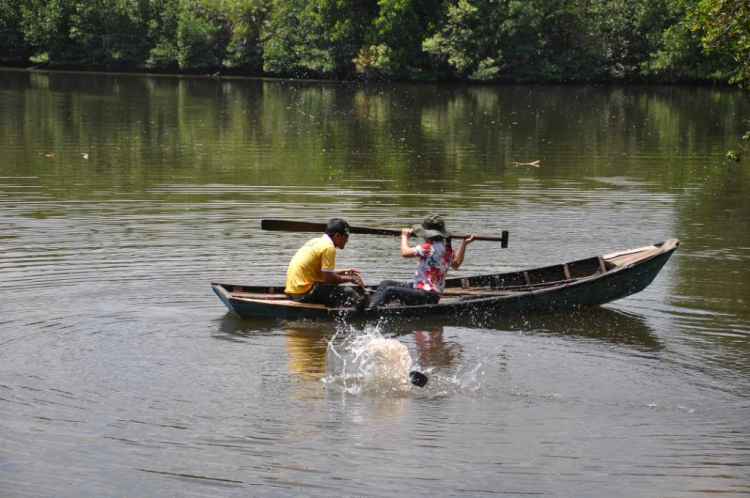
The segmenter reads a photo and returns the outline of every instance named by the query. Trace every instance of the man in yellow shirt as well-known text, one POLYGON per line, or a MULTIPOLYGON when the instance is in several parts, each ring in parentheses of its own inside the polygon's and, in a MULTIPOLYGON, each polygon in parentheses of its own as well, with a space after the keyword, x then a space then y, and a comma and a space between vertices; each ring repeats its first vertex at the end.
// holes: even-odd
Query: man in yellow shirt
POLYGON ((309 241, 301 248, 297 252, 290 262, 287 274, 285 292, 292 299, 299 302, 323 304, 328 307, 345 307, 353 305, 357 301, 358 293, 351 287, 338 285, 344 283, 353 283, 364 289, 364 284, 360 277, 359 271, 355 269, 335 270, 336 248, 344 249, 349 237, 349 225, 344 219, 334 218, 328 222, 325 233, 322 237, 316 238, 309 241))

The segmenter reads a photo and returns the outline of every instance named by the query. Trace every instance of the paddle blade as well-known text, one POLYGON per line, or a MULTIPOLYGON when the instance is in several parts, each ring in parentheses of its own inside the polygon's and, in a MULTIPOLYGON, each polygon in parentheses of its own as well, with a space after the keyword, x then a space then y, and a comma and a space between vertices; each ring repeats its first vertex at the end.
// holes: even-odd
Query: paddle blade
POLYGON ((418 387, 422 388, 426 385, 428 381, 428 377, 420 372, 416 371, 410 371, 410 380, 412 384, 418 387))

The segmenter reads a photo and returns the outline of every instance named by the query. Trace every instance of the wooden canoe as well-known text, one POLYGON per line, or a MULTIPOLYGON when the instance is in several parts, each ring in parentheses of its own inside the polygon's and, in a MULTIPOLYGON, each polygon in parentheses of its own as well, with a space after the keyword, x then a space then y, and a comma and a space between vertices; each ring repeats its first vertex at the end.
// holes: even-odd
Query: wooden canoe
MULTIPOLYGON (((604 304, 640 292, 652 282, 679 245, 679 240, 672 238, 662 242, 637 248, 540 268, 461 278, 446 278, 446 288, 438 304, 409 306, 394 304, 383 308, 367 309, 362 307, 340 308, 327 308, 323 305, 298 303, 288 299, 284 292, 284 286, 251 286, 220 283, 212 283, 213 290, 230 311, 242 317, 314 318, 341 316, 377 317, 391 315, 408 315, 515 314, 535 312, 575 310, 604 304)), ((366 292, 371 293, 374 287, 369 287, 366 292)))

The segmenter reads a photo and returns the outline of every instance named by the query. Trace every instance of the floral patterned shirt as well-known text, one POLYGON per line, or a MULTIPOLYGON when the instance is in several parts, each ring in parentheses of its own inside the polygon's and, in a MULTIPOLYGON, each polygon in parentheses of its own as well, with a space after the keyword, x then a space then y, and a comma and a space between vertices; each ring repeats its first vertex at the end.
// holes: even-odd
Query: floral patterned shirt
POLYGON ((438 293, 442 293, 445 283, 444 281, 451 264, 456 259, 456 252, 443 241, 427 241, 416 248, 416 254, 419 259, 417 271, 414 280, 414 288, 438 293))

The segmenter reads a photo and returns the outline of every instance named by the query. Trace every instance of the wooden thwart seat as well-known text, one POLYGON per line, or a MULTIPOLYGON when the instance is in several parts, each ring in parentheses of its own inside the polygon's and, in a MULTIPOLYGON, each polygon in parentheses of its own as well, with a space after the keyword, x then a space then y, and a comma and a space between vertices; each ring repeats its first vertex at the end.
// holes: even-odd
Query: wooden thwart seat
POLYGON ((285 294, 281 294, 275 293, 276 294, 264 293, 235 292, 231 295, 236 298, 256 299, 269 300, 290 300, 285 294))

